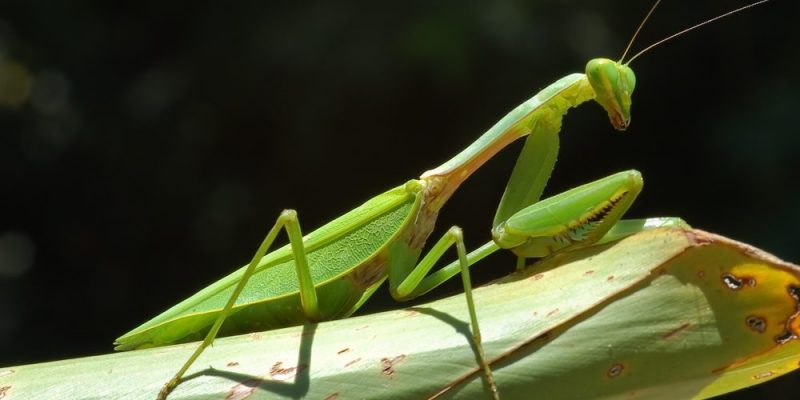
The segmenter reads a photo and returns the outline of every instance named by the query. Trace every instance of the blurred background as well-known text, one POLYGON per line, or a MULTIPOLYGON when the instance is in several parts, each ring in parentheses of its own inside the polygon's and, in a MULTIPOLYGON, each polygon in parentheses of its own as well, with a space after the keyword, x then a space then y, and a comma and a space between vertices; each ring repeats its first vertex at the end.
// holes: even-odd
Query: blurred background
MULTIPOLYGON (((582 70, 588 58, 603 56, 617 59, 649 6, 650 1, 483 1, 196 2, 4 1, 0 5, 0 316, 0 366, 107 353, 117 337, 246 262, 283 208, 296 208, 307 232, 371 197, 447 160, 518 104, 561 76, 582 70)), ((660 47, 631 64, 638 75, 631 128, 624 134, 613 131, 604 112, 593 103, 570 112, 563 126, 561 155, 547 193, 555 193, 624 169, 637 168, 645 175, 646 187, 629 216, 681 215, 695 226, 755 245, 789 261, 800 262, 797 229, 800 224, 800 136, 797 128, 800 90, 798 2, 777 1, 709 26, 660 47)), ((440 216, 436 238, 454 223, 463 227, 471 248, 487 240, 493 214, 520 144, 487 163, 453 198, 440 216)), ((682 28, 744 4, 740 1, 668 1, 663 3, 634 46, 637 50, 682 28)), ((797 373, 728 397, 732 399, 796 399, 800 378, 797 373)), ((481 282, 510 273, 514 259, 503 253, 473 270, 481 282)), ((394 303, 385 291, 379 291, 363 312, 409 306, 394 303)), ((419 302, 461 291, 458 279, 419 302)))

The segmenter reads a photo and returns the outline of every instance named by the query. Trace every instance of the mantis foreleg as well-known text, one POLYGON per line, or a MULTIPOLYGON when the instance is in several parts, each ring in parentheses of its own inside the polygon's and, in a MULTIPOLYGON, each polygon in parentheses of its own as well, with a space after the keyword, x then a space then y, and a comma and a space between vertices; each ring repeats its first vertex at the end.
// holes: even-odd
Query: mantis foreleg
MULTIPOLYGON (((466 255, 467 264, 471 265, 502 248, 510 250, 522 257, 546 257, 558 252, 610 242, 643 230, 667 227, 690 227, 682 219, 673 217, 626 220, 620 220, 641 190, 642 182, 638 172, 631 170, 612 175, 540 201, 519 211, 506 221, 499 224, 494 231, 495 239, 466 255)), ((415 289, 415 295, 423 295, 456 274, 463 268, 460 261, 454 261, 433 273, 415 289)))
MULTIPOLYGON (((522 209, 535 203, 540 199, 544 189, 551 175, 556 162, 559 149, 559 133, 562 119, 556 118, 539 118, 533 120, 531 133, 527 138, 510 177, 498 207, 491 227, 495 228, 522 209)), ((516 269, 520 270, 524 267, 526 257, 518 255, 516 269)))

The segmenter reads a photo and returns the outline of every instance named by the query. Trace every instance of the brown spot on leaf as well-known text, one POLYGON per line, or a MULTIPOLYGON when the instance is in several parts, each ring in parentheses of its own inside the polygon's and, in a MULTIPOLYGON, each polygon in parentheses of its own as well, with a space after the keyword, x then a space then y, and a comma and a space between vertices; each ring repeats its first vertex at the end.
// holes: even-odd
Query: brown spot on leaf
POLYGON ((399 363, 405 359, 406 355, 402 354, 391 359, 387 358, 381 358, 381 374, 388 376, 392 376, 395 372, 395 366, 399 363))
POLYGON ((790 285, 787 289, 790 296, 796 303, 795 308, 797 311, 787 318, 783 332, 775 337, 775 342, 781 345, 798 338, 798 333, 795 332, 797 321, 800 316, 800 287, 790 285))
POLYGON ((607 280, 608 282, 613 281, 615 277, 613 276, 615 275, 609 275, 607 278, 607 280))
POLYGON ((732 275, 726 273, 721 276, 723 282, 729 289, 734 290, 738 290, 742 287, 743 283, 739 279, 732 275))
POLYGON ((367 325, 362 326, 354 329, 357 331, 360 331, 368 328, 369 326, 367 325))
POLYGON ((339 398, 339 392, 335 392, 325 397, 324 400, 335 400, 339 398))
POLYGON ((232 361, 225 364, 229 367, 234 367, 239 365, 239 363, 235 361, 232 361))
POLYGON ((742 277, 738 277, 734 275, 729 273, 724 273, 721 277, 723 283, 731 290, 736 291, 744 287, 755 287, 757 283, 756 279, 752 277, 746 276, 742 277))
POLYGON ((767 322, 764 318, 753 315, 751 315, 746 318, 745 322, 750 329, 759 333, 763 333, 767 327, 767 322))
POLYGON ((766 371, 766 372, 759 373, 753 376, 753 379, 758 380, 771 377, 776 374, 773 373, 775 372, 770 371, 766 371))
POLYGON ((535 281, 537 281, 543 278, 544 278, 544 273, 538 273, 534 275, 530 278, 530 280, 535 281))
POLYGON ((594 270, 588 270, 586 271, 585 271, 583 275, 586 276, 588 276, 594 273, 594 270))
POLYGON ((688 230, 685 233, 688 239, 692 241, 694 245, 698 247, 703 246, 714 243, 714 240, 712 236, 707 234, 706 232, 702 232, 694 230, 688 230), (701 232, 703 234, 697 234, 701 232))
POLYGON ((696 273, 697 277, 702 279, 703 278, 705 277, 705 272, 702 270, 701 270, 696 273))
POLYGON ((282 368, 282 362, 276 362, 272 367, 270 371, 270 376, 272 380, 279 381, 284 381, 292 378, 298 373, 306 369, 309 366, 305 364, 301 364, 296 367, 282 368))
POLYGON ((798 301, 797 307, 799 311, 800 309, 800 287, 798 287, 790 285, 788 288, 788 293, 789 291, 790 296, 794 298, 797 303, 798 301))
POLYGON ((683 324, 676 328, 664 334, 662 337, 663 340, 668 340, 676 336, 682 332, 689 328, 690 324, 688 323, 683 323, 683 324))
POLYGON ((340 350, 336 353, 339 355, 343 354, 350 351, 350 348, 345 348, 340 350))
POLYGON ((6 386, 4 386, 0 387, 0 399, 2 399, 6 397, 6 396, 9 392, 11 388, 10 384, 6 386))
POLYGON ((775 342, 780 345, 784 344, 794 339, 796 339, 796 335, 793 334, 789 329, 785 329, 783 332, 775 337, 775 342))
POLYGON ((350 361, 345 364, 345 367, 348 367, 360 361, 362 359, 359 357, 350 361))
POLYGON ((614 378, 618 376, 622 373, 625 368, 624 364, 616 363, 611 366, 607 371, 607 376, 610 378, 614 378))
POLYGON ((546 317, 550 317, 558 313, 561 310, 558 308, 555 309, 549 312, 546 316, 546 317))
POLYGON ((251 379, 238 384, 233 387, 228 393, 225 398, 225 400, 242 400, 250 396, 261 383, 264 379, 251 379))

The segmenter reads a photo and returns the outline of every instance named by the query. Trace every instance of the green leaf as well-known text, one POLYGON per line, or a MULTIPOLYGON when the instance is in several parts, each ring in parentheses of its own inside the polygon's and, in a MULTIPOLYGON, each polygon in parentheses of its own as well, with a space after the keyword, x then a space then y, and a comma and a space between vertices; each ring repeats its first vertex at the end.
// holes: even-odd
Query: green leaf
MULTIPOLYGON (((698 230, 664 229, 640 233, 615 243, 558 256, 474 291, 486 350, 503 399, 532 399, 618 398, 674 399, 709 397, 757 384, 797 369, 799 359, 800 269, 744 244, 698 230)), ((170 399, 273 399, 278 397, 328 399, 421 399, 440 394, 444 398, 489 398, 471 345, 464 295, 456 296, 410 308, 342 320, 219 339, 198 360, 170 399)), ((151 399, 193 351, 195 343, 10 368, 0 368, 0 399, 151 399)))

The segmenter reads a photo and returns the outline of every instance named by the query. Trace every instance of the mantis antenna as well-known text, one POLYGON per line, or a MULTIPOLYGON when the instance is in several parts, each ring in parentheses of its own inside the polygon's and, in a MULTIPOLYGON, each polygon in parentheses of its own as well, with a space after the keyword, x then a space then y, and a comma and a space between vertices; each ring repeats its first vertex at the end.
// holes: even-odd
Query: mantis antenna
POLYGON ((620 60, 617 62, 621 64, 631 47, 639 33, 651 15, 659 4, 661 0, 657 0, 643 19, 631 38, 620 59, 620 60))
MULTIPOLYGON (((648 46, 637 53, 626 62, 625 65, 629 65, 632 61, 644 53, 659 45, 660 45, 674 38, 689 32, 702 26, 756 6, 767 2, 770 0, 762 0, 755 2, 725 13, 680 31, 656 42, 648 46)), ((651 13, 653 10, 660 0, 658 0, 651 10, 651 13)), ((645 17, 646 22, 647 17, 645 17)))

